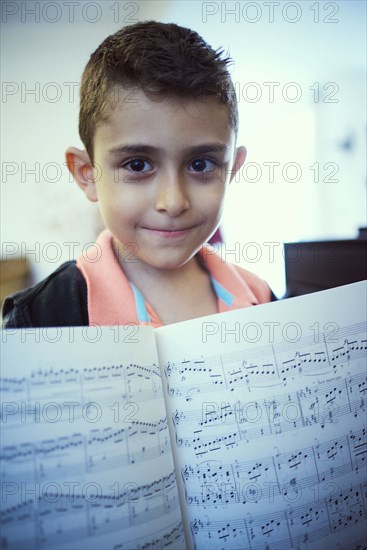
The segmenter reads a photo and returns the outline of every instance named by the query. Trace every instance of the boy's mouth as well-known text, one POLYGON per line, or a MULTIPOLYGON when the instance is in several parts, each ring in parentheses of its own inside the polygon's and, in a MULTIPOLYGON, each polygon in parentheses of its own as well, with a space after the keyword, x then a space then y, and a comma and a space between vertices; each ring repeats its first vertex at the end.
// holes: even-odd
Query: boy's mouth
POLYGON ((190 231, 192 230, 194 226, 189 226, 191 227, 177 229, 153 228, 146 227, 142 229, 144 229, 154 235, 165 238, 176 238, 184 236, 190 231))

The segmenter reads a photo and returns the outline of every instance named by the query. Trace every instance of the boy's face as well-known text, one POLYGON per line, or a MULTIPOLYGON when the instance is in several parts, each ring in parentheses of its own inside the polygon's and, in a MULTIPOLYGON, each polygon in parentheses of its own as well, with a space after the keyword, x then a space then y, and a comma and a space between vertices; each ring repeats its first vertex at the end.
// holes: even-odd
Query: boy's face
POLYGON ((129 268, 138 262, 157 269, 177 269, 189 261, 216 230, 220 220, 225 192, 228 183, 243 162, 245 154, 244 147, 236 151, 234 131, 229 127, 227 107, 212 98, 207 100, 168 100, 152 101, 142 92, 131 94, 120 94, 120 98, 108 121, 97 127, 94 142, 95 164, 95 183, 91 184, 86 194, 90 200, 98 200, 101 212, 107 226, 114 236, 121 262, 132 262, 129 268))

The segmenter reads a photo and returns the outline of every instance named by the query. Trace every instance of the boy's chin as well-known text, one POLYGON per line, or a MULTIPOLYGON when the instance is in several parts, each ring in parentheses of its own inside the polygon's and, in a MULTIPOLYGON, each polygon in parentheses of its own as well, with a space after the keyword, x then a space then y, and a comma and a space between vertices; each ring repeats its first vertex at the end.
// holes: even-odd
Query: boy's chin
POLYGON ((193 259, 195 255, 196 251, 188 255, 182 255, 178 254, 177 256, 173 254, 166 254, 161 257, 156 257, 153 259, 148 258, 144 259, 142 257, 142 262, 147 266, 152 269, 159 271, 169 272, 183 268, 189 264, 193 259))
POLYGON ((179 269, 182 268, 190 262, 191 258, 188 258, 183 260, 177 261, 173 260, 169 260, 158 262, 153 262, 148 264, 152 269, 156 269, 158 271, 166 272, 168 273, 179 269))

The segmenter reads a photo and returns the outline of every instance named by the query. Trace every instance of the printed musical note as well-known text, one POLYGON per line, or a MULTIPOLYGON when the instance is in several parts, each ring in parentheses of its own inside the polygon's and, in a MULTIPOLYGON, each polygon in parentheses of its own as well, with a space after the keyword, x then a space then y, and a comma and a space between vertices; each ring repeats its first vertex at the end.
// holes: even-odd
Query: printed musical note
POLYGON ((259 362, 254 362, 254 354, 248 352, 223 354, 220 358, 212 356, 197 360, 169 363, 169 377, 167 371, 168 365, 164 367, 169 391, 179 391, 174 395, 181 395, 191 386, 196 387, 200 386, 202 392, 218 392, 222 386, 233 391, 241 388, 249 391, 253 388, 274 386, 284 383, 296 375, 303 377, 313 377, 338 372, 338 366, 344 367, 343 358, 348 355, 348 365, 350 360, 357 359, 365 352, 366 345, 362 335, 366 328, 358 325, 358 338, 350 342, 346 341, 343 347, 348 345, 348 353, 335 353, 340 348, 333 348, 325 342, 307 344, 309 338, 301 339, 297 344, 298 348, 293 353, 284 345, 277 345, 260 348, 255 355, 257 360, 260 356, 263 360, 259 362), (277 370, 274 360, 274 353, 279 355, 279 361, 282 367, 277 370), (311 351, 302 351, 303 341, 311 351), (200 367, 192 366, 199 363, 200 367), (327 360, 330 354, 331 360, 327 360), (266 358, 272 359, 266 362, 266 358))
POLYGON ((201 548, 223 548, 221 539, 225 538, 229 548, 287 548, 296 548, 301 544, 305 542, 319 541, 319 544, 325 544, 325 540, 332 533, 344 531, 349 526, 353 526, 354 536, 361 537, 365 532, 366 508, 363 500, 366 495, 366 483, 340 492, 333 498, 317 500, 310 505, 293 506, 281 512, 277 512, 271 515, 258 514, 255 518, 252 514, 251 520, 241 517, 232 517, 231 521, 224 520, 208 521, 204 522, 200 516, 196 516, 190 524, 196 547, 201 548), (240 540, 236 541, 237 536, 240 540))

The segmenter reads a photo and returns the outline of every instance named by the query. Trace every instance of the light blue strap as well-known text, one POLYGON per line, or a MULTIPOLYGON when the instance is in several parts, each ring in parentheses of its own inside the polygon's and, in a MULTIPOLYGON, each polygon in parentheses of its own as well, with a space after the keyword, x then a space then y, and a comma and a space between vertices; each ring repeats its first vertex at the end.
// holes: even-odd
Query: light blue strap
POLYGON ((211 276, 211 281, 215 292, 218 298, 222 300, 226 305, 231 306, 233 305, 234 300, 234 296, 219 283, 211 276))
POLYGON ((143 296, 140 291, 136 288, 134 284, 130 282, 130 284, 133 290, 135 299, 138 320, 142 322, 150 322, 150 319, 145 305, 145 301, 143 296))

